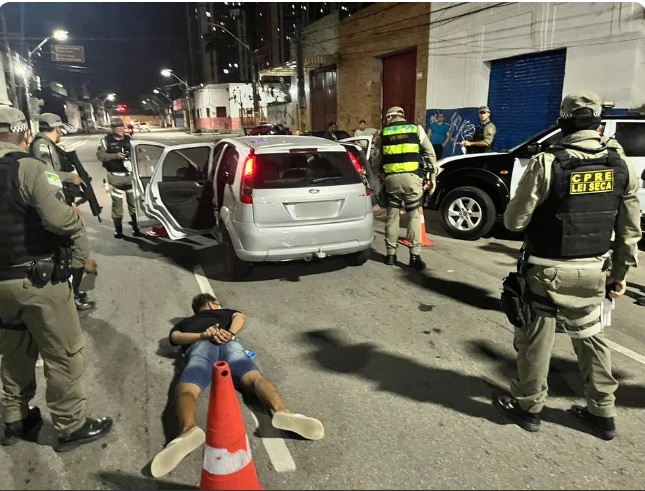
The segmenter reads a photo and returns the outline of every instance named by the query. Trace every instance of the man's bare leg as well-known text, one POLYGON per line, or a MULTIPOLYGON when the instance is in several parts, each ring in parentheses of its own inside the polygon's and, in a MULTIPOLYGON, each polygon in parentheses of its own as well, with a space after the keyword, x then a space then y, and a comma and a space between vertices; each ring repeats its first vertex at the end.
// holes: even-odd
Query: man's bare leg
POLYGON ((244 390, 255 393, 259 400, 271 409, 274 413, 272 423, 275 428, 290 431, 298 434, 307 439, 316 440, 323 438, 324 434, 324 428, 322 424, 319 420, 299 414, 295 414, 290 411, 283 402, 282 398, 274 384, 264 377, 259 371, 254 370, 245 374, 240 380, 241 388, 244 390))
POLYGON ((151 464, 151 474, 155 477, 160 477, 171 471, 189 454, 200 446, 205 442, 205 432, 195 424, 195 418, 198 398, 201 391, 200 387, 195 384, 188 383, 178 385, 177 396, 176 410, 180 428, 180 435, 167 444, 165 448, 154 457, 151 464))

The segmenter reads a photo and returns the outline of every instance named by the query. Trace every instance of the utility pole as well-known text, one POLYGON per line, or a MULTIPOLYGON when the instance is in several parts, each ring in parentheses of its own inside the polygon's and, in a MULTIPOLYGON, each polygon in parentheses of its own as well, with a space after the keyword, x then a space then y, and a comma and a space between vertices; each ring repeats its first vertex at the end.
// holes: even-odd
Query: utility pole
POLYGON ((187 28, 188 40, 189 52, 191 76, 190 81, 191 85, 195 80, 195 75, 193 54, 193 50, 192 45, 193 45, 192 38, 192 34, 190 16, 190 5, 193 5, 186 2, 186 12, 187 28))
POLYGON ((4 12, 0 12, 0 17, 2 24, 3 33, 4 37, 6 52, 6 56, 8 63, 9 74, 12 93, 13 104, 14 108, 19 109, 19 101, 18 94, 15 77, 13 61, 13 55, 10 46, 7 34, 6 20, 5 17, 4 12))
POLYGON ((297 93, 299 128, 301 132, 305 132, 305 112, 306 108, 305 89, 304 61, 302 41, 302 15, 296 15, 296 29, 295 33, 296 41, 296 59, 297 81, 297 93))

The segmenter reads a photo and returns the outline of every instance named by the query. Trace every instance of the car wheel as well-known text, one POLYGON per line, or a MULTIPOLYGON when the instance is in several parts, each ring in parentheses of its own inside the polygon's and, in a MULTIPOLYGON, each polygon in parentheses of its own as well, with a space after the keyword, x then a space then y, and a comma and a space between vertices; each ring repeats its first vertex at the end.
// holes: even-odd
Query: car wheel
POLYGON ((228 233, 224 227, 222 228, 224 255, 224 266, 226 274, 233 280, 240 280, 249 276, 252 268, 250 263, 239 259, 236 253, 231 239, 228 233))
POLYGON ((444 228, 452 237, 464 240, 475 240, 489 232, 495 223, 496 213, 494 203, 488 194, 479 188, 469 187, 459 187, 449 192, 442 201, 441 208, 441 221, 444 228))
POLYGON ((366 249, 366 250, 355 253, 344 255, 345 261, 351 266, 359 266, 363 264, 368 260, 370 256, 371 250, 370 248, 366 249))

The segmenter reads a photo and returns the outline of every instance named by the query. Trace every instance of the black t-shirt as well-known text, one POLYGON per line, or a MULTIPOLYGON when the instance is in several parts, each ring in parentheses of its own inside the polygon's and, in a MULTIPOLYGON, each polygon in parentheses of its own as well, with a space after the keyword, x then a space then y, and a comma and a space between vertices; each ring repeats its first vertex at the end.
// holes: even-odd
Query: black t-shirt
MULTIPOLYGON (((222 308, 215 310, 203 310, 192 316, 184 319, 175 325, 171 330, 169 334, 169 340, 171 345, 176 345, 171 338, 173 332, 177 331, 185 333, 200 333, 205 331, 209 327, 219 323, 219 328, 226 330, 230 330, 232 319, 234 314, 240 312, 235 310, 222 308)), ((216 344, 213 340, 210 341, 216 344)))

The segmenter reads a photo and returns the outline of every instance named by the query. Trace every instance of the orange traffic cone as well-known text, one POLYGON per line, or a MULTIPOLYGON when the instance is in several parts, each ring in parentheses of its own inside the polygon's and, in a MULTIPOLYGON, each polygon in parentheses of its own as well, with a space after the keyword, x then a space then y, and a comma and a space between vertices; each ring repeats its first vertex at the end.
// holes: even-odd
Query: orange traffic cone
POLYGON ((231 376, 230 368, 227 362, 219 361, 214 364, 213 369, 212 385, 210 395, 203 468, 200 486, 200 490, 259 490, 264 489, 259 482, 249 446, 244 424, 231 376))
MULTIPOLYGON (((425 226, 424 210, 421 206, 420 211, 420 215, 421 237, 421 247, 430 247, 436 245, 427 238, 427 234, 425 226)), ((399 237, 398 243, 409 247, 409 241, 403 237, 399 237)))

